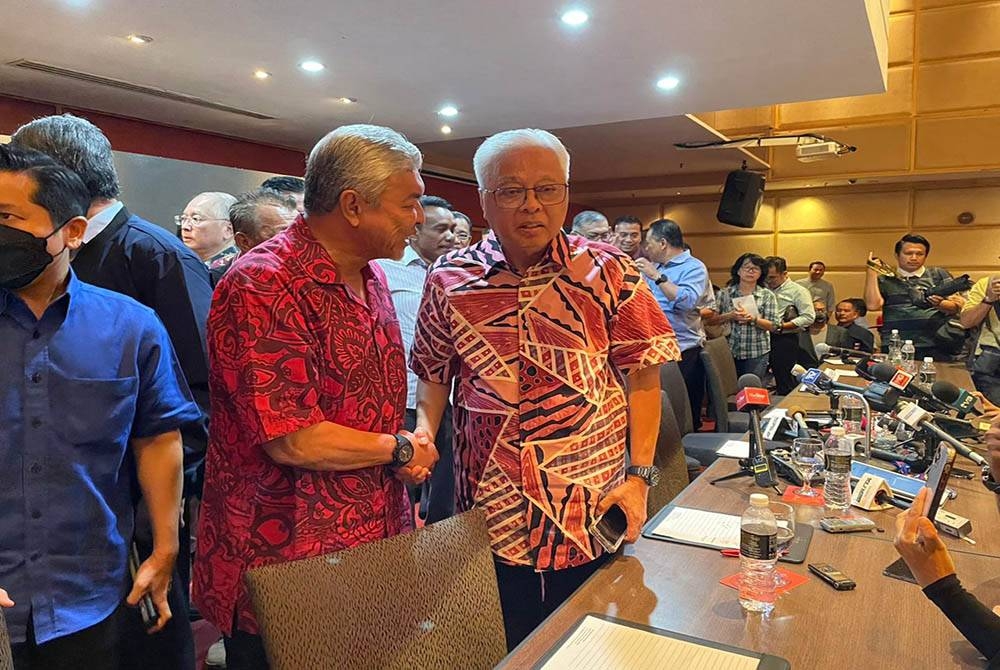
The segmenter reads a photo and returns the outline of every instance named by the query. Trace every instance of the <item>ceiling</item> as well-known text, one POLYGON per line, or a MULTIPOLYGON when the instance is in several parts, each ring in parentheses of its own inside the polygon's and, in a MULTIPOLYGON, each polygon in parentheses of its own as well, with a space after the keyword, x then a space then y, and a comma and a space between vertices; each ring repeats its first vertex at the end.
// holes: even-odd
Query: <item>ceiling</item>
POLYGON ((615 190, 615 180, 672 173, 720 173, 738 166, 745 154, 733 151, 676 153, 673 142, 712 138, 714 133, 685 113, 880 92, 885 89, 886 3, 880 0, 585 0, 576 4, 552 0, 437 0, 430 2, 274 0, 137 2, 133 0, 37 0, 25 3, 0 28, 0 93, 226 134, 306 150, 326 131, 344 123, 372 122, 396 127, 427 150, 427 163, 468 173, 472 152, 482 137, 506 128, 529 126, 557 129, 574 154, 574 184, 591 181, 615 190), (272 117, 260 119, 8 65, 19 58, 189 96, 272 117), (571 29, 559 17, 570 6, 586 8, 592 18, 583 27, 571 29), (675 91, 661 92, 654 83, 668 73, 681 79, 675 91), (296 66, 305 59, 319 59, 328 69, 309 75, 296 66), (154 42, 139 47, 124 39, 130 33, 151 35, 154 42), (436 112, 447 102, 461 110, 455 119, 443 119, 436 112), (262 82, 251 75, 257 67, 273 74, 262 82), (447 143, 439 128, 445 121, 454 129, 447 143), (359 100, 351 106, 337 101, 345 96, 359 100))

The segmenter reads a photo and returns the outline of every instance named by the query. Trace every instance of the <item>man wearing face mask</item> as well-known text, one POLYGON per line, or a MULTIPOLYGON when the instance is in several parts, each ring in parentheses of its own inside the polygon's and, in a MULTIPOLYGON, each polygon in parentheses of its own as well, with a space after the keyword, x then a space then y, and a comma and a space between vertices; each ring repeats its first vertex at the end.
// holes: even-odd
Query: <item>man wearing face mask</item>
POLYGON ((815 311, 815 320, 806 330, 799 334, 800 346, 800 352, 799 363, 807 367, 817 367, 819 359, 815 349, 816 345, 824 343, 832 347, 845 348, 851 348, 851 338, 846 329, 830 321, 827 305, 824 301, 816 300, 812 303, 815 311))
POLYGON ((85 660, 87 668, 119 668, 117 632, 126 619, 141 617, 133 607, 148 593, 158 613, 152 632, 159 632, 172 616, 166 596, 178 550, 178 524, 181 495, 181 425, 200 416, 182 376, 168 336, 154 313, 130 298, 81 282, 70 268, 70 253, 81 246, 87 225, 88 190, 77 175, 40 153, 0 144, 0 389, 0 565, 0 582, 9 594, 4 603, 16 668, 69 668, 85 660), (134 530, 130 489, 137 483, 147 501, 153 536, 152 555, 142 563, 130 589, 126 552, 134 530))

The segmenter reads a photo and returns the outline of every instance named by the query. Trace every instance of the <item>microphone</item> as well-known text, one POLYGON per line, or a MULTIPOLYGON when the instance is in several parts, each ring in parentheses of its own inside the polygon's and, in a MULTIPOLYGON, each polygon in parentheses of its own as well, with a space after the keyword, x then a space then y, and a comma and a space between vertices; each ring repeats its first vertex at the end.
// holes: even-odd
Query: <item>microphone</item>
POLYGON ((911 505, 895 498, 888 494, 883 490, 879 490, 875 495, 874 501, 882 505, 890 505, 902 510, 910 510, 911 505))
POLYGON ((808 370, 797 364, 791 370, 794 377, 801 383, 814 389, 818 392, 829 393, 834 390, 849 391, 862 394, 873 410, 884 413, 894 411, 899 401, 899 392, 884 383, 876 381, 863 388, 834 381, 825 375, 820 369, 814 368, 808 370))
POLYGON ((798 406, 789 406, 786 410, 786 414, 789 418, 797 427, 796 437, 811 437, 812 433, 808 427, 806 420, 806 415, 804 410, 798 406))
POLYGON ((915 430, 925 429, 954 448, 956 452, 983 468, 987 468, 989 464, 985 458, 935 424, 927 411, 913 403, 902 401, 896 413, 899 420, 915 430))
POLYGON ((940 380, 931 385, 931 394, 938 400, 945 403, 950 407, 956 410, 960 418, 969 413, 975 416, 983 416, 983 412, 975 407, 976 398, 966 391, 945 380, 940 380))
POLYGON ((774 487, 777 481, 772 462, 766 452, 760 417, 761 411, 769 407, 770 403, 769 393, 764 387, 759 377, 753 374, 743 374, 738 381, 739 391, 736 396, 736 406, 738 411, 745 411, 749 414, 750 420, 749 440, 750 446, 749 467, 754 476, 756 485, 762 487, 774 487))
POLYGON ((822 342, 815 345, 814 349, 819 359, 821 359, 829 355, 838 355, 842 358, 849 357, 860 357, 864 359, 870 358, 869 354, 859 350, 837 347, 822 342))
POLYGON ((923 403, 930 409, 937 411, 950 411, 950 407, 934 396, 930 389, 914 380, 914 375, 899 369, 889 363, 881 362, 871 366, 870 372, 874 379, 878 381, 888 383, 890 387, 898 390, 904 395, 923 403))

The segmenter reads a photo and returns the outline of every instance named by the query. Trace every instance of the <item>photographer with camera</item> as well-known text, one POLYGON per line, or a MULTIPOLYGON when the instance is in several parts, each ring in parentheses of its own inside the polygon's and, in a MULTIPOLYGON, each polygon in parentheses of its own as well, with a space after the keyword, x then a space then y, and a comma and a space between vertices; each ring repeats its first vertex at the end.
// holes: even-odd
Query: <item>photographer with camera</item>
POLYGON ((894 250, 899 267, 892 269, 870 251, 867 266, 865 289, 865 300, 869 310, 883 310, 883 351, 890 331, 896 328, 903 340, 913 340, 917 359, 930 356, 937 360, 949 360, 959 353, 965 340, 965 330, 956 323, 948 323, 960 312, 966 300, 958 292, 968 288, 962 277, 956 281, 947 270, 937 267, 929 267, 924 264, 930 251, 930 242, 919 234, 906 234, 896 244, 894 250))
POLYGON ((972 379, 976 389, 995 405, 1000 404, 1000 316, 998 300, 1000 296, 1000 276, 988 276, 982 278, 975 283, 969 293, 968 300, 962 308, 960 319, 963 327, 968 329, 979 328, 970 368, 972 379))

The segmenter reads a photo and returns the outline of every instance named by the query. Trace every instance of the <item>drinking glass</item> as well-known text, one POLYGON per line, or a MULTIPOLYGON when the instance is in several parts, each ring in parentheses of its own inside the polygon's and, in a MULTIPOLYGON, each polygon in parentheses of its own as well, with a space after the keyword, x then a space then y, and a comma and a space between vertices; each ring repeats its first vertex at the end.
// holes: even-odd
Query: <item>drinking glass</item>
POLYGON ((823 466, 823 441, 813 438, 796 438, 793 442, 793 448, 792 457, 793 463, 803 480, 803 485, 797 495, 805 497, 819 497, 819 492, 810 485, 812 480, 823 466))
MULTIPOLYGON (((795 512, 793 507, 786 503, 771 500, 769 507, 773 514, 777 523, 777 553, 779 557, 786 555, 795 537, 795 512)), ((775 577, 775 586, 780 587, 786 585, 787 581, 776 568, 774 573, 775 577)))

